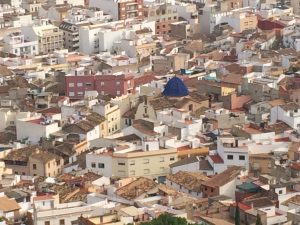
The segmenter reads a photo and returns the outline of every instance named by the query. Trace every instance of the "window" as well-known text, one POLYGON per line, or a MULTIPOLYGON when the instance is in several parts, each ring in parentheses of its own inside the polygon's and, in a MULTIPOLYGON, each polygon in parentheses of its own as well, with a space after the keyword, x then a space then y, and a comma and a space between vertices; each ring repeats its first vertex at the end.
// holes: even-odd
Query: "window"
POLYGON ((191 104, 187 107, 189 107, 189 111, 193 111, 193 104, 191 104))
POLYGON ((120 85, 120 81, 118 81, 117 80, 116 85, 120 85))
POLYGON ((115 94, 120 95, 120 91, 116 91, 118 92, 115 94))
POLYGON ((147 114, 147 107, 144 108, 144 113, 147 114))
POLYGON ((50 163, 48 163, 48 168, 50 168, 50 163))
POLYGON ((164 162, 164 157, 160 157, 160 162, 164 162))
POLYGON ((104 82, 101 82, 101 86, 104 86, 104 82))
POLYGON ((91 167, 94 168, 96 168, 96 163, 91 163, 91 167))
POLYGON ((149 164, 149 159, 144 159, 144 164, 149 164))
POLYGON ((98 163, 98 168, 105 168, 105 164, 103 163, 98 163))
POLYGON ((150 169, 144 169, 144 174, 150 174, 150 169))
POLYGON ((282 194, 284 192, 281 190, 279 190, 279 194, 282 194))
POLYGON ((83 95, 83 92, 78 92, 78 95, 81 96, 83 95))
POLYGON ((131 176, 134 176, 135 174, 135 170, 131 170, 130 173, 131 176))
POLYGON ((44 225, 45 224, 46 225, 50 225, 50 221, 45 221, 44 225))
POLYGON ((74 92, 69 92, 69 96, 72 97, 75 95, 74 92))
POLYGON ((118 162, 118 165, 120 165, 124 166, 125 164, 125 162, 118 162))
POLYGON ((69 87, 74 87, 74 83, 69 83, 69 87))
POLYGON ((239 160, 245 160, 245 156, 243 155, 239 155, 239 160))
POLYGON ((175 159, 175 157, 170 157, 170 161, 174 161, 175 159))
POLYGON ((130 166, 135 165, 135 161, 133 160, 132 159, 129 163, 129 165, 132 165, 130 166))
POLYGON ((161 26, 157 26, 156 29, 159 29, 160 27, 161 26))
POLYGON ((59 225, 65 225, 65 220, 64 219, 60 219, 59 221, 59 225))
POLYGON ((149 146, 150 145, 146 144, 146 151, 149 151, 149 146))
POLYGON ((227 155, 227 159, 229 160, 233 160, 233 155, 227 155))
POLYGON ((77 83, 77 87, 82 87, 83 85, 83 83, 77 83))
POLYGON ((35 164, 33 164, 33 170, 36 170, 37 169, 37 165, 35 164))
POLYGON ((85 83, 86 86, 92 86, 92 83, 85 83))

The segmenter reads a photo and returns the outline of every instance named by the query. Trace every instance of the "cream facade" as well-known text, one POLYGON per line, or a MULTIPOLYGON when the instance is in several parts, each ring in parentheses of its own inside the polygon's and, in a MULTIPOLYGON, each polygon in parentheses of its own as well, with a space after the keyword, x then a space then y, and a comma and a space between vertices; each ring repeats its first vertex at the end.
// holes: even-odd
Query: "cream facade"
POLYGON ((168 149, 148 151, 136 151, 128 152, 124 151, 112 152, 111 153, 103 151, 100 148, 100 150, 87 154, 86 159, 86 167, 90 170, 108 177, 138 177, 142 176, 146 177, 155 178, 165 176, 170 173, 169 165, 177 161, 177 149, 168 149))
POLYGON ((300 13, 300 1, 298 0, 291 0, 291 5, 293 9, 294 13, 295 14, 299 15, 300 13))
POLYGON ((93 111, 104 117, 105 117, 106 121, 107 121, 106 126, 101 127, 101 128, 105 128, 108 130, 103 130, 103 134, 107 135, 111 135, 115 133, 120 130, 121 126, 121 118, 120 109, 118 105, 113 105, 109 103, 100 103, 93 106, 93 111))
POLYGON ((38 43, 38 50, 39 54, 47 54, 51 53, 56 50, 62 49, 63 47, 63 31, 61 31, 58 27, 48 23, 47 21, 41 21, 39 26, 32 26, 22 27, 22 32, 25 36, 25 40, 26 39, 30 41, 37 41, 38 43))
POLYGON ((64 163, 62 158, 60 157, 55 157, 47 160, 42 158, 38 158, 34 157, 34 154, 29 157, 29 167, 30 175, 33 176, 37 176, 54 177, 62 173, 63 169, 63 165, 64 163))

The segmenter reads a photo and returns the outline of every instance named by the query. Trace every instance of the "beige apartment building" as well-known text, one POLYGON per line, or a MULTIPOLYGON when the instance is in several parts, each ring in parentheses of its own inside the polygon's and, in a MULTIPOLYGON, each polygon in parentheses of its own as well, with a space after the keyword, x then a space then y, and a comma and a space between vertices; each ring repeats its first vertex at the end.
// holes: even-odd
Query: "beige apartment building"
POLYGON ((20 175, 37 176, 54 177, 62 173, 63 169, 63 158, 46 151, 38 148, 35 146, 29 146, 24 148, 14 150, 9 153, 3 160, 5 163, 5 167, 12 170, 12 173, 20 175))
POLYGON ((299 15, 300 13, 300 1, 298 0, 291 0, 291 5, 293 9, 294 14, 299 15))
POLYGON ((51 53, 56 50, 62 49, 63 47, 63 31, 61 30, 56 26, 48 23, 48 21, 41 21, 39 26, 32 26, 22 27, 22 32, 28 40, 33 41, 38 41, 39 54, 47 54, 51 53))
POLYGON ((103 137, 109 135, 111 135, 115 133, 120 130, 121 126, 121 118, 120 109, 118 105, 114 105, 108 102, 102 102, 104 103, 100 103, 93 106, 93 112, 95 112, 104 117, 105 121, 105 123, 101 123, 100 129, 104 128, 101 130, 102 134, 101 136, 103 137))
POLYGON ((124 152, 120 151, 114 152, 100 149, 100 150, 89 153, 86 157, 86 165, 88 169, 92 171, 103 175, 109 177, 118 177, 122 178, 129 177, 140 177, 140 176, 152 178, 156 178, 165 176, 170 173, 169 165, 177 161, 177 149, 167 149, 148 151, 144 151, 140 150, 138 151, 124 152))

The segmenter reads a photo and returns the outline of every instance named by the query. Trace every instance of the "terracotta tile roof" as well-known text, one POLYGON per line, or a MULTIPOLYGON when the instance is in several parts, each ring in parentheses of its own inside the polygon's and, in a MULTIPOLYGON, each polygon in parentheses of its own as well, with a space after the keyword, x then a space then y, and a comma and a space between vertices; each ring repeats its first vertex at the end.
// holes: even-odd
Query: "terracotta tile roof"
POLYGON ((133 200, 142 195, 157 187, 158 185, 156 182, 151 179, 145 178, 146 177, 141 177, 132 182, 118 189, 117 188, 116 194, 119 195, 119 196, 129 200, 133 200))
POLYGON ((295 170, 300 171, 300 163, 292 163, 290 166, 291 168, 295 170))
POLYGON ((41 195, 43 196, 39 196, 33 197, 33 201, 39 201, 50 200, 54 200, 53 196, 51 195, 41 195))
POLYGON ((237 177, 240 173, 242 169, 241 167, 235 166, 231 166, 233 167, 229 167, 228 169, 221 173, 214 176, 209 180, 203 184, 203 185, 211 187, 220 187, 226 184, 237 177))
POLYGON ((232 206, 236 207, 237 204, 238 204, 239 209, 245 211, 251 209, 251 207, 243 203, 239 202, 238 203, 234 203, 233 202, 232 206))
POLYGON ((39 160, 45 163, 49 162, 51 160, 57 160, 62 159, 59 156, 54 154, 47 151, 41 150, 37 150, 39 151, 33 151, 30 155, 29 157, 32 158, 39 160))
POLYGON ((20 210, 18 209, 22 209, 21 208, 16 201, 17 200, 7 198, 5 195, 4 197, 0 197, 0 210, 6 212, 4 213, 20 210))
POLYGON ((211 158, 212 161, 217 164, 221 164, 224 163, 223 159, 217 154, 215 155, 210 155, 207 157, 211 158))
POLYGON ((105 121, 105 117, 102 116, 95 112, 93 112, 89 114, 86 116, 86 119, 92 123, 97 123, 99 124, 105 121))
POLYGON ((289 147, 288 151, 297 152, 299 152, 300 150, 300 142, 291 142, 289 146, 289 147))
POLYGON ((53 107, 44 109, 37 111, 40 113, 47 114, 51 113, 49 114, 60 114, 61 112, 61 108, 59 107, 53 107))
POLYGON ((68 124, 63 127, 63 130, 70 133, 80 133, 84 134, 94 129, 95 126, 89 121, 85 120, 82 120, 78 122, 73 124, 68 124))
POLYGON ((0 143, 3 144, 7 144, 12 141, 16 141, 17 139, 16 134, 9 132, 0 132, 0 143))
POLYGON ((10 87, 11 86, 0 86, 0 94, 8 94, 10 87))
POLYGON ((2 65, 0 65, 0 76, 7 77, 5 76, 10 76, 14 75, 13 71, 7 68, 9 67, 2 65))
POLYGON ((199 164, 199 170, 213 170, 213 168, 209 162, 208 160, 201 160, 199 164))
POLYGON ((151 135, 157 135, 157 133, 153 130, 154 128, 154 124, 148 121, 147 121, 140 119, 139 120, 135 120, 133 123, 132 127, 133 127, 139 131, 144 134, 151 135))
POLYGON ((175 174, 169 175, 167 177, 168 180, 184 187, 189 190, 196 192, 201 192, 202 183, 203 183, 207 182, 210 178, 207 177, 207 176, 200 172, 192 172, 180 171, 175 174))
POLYGON ((171 168, 175 167, 189 164, 197 162, 199 162, 199 160, 197 156, 190 156, 192 157, 187 157, 183 159, 169 165, 171 168))
POLYGON ((136 110, 137 112, 137 107, 133 107, 133 108, 129 110, 122 115, 123 118, 127 118, 134 119, 135 118, 136 110))
POLYGON ((267 197, 260 197, 258 198, 248 199, 242 202, 245 204, 249 206, 252 206, 252 204, 254 208, 262 208, 276 205, 267 197))
POLYGON ((147 84, 154 80, 158 80, 157 79, 154 75, 150 74, 149 75, 145 75, 134 78, 134 83, 135 87, 142 85, 147 84))

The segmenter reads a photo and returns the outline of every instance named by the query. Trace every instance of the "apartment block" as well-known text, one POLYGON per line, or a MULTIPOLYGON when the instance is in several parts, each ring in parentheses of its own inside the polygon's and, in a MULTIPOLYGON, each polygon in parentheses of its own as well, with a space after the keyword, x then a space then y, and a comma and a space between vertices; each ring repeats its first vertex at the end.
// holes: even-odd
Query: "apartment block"
POLYGON ((99 8, 105 12, 103 13, 107 13, 112 15, 114 20, 123 20, 131 18, 143 19, 144 18, 143 11, 143 0, 116 0, 118 1, 110 0, 105 0, 101 1, 95 0, 90 0, 89 2, 89 6, 99 8))
POLYGON ((126 152, 126 150, 120 151, 114 151, 107 149, 100 149, 86 155, 86 165, 89 170, 99 173, 105 176, 112 177, 137 177, 142 176, 152 178, 156 178, 165 176, 170 173, 169 165, 177 160, 177 149, 166 149, 147 151, 139 150, 126 152))
POLYGON ((30 146, 14 150, 7 154, 5 158, 3 159, 5 163, 6 167, 12 170, 14 174, 24 175, 31 176, 36 176, 55 177, 63 172, 63 164, 64 166, 63 158, 51 153, 39 148, 35 146, 30 146))
POLYGON ((160 35, 169 34, 171 33, 171 29, 170 24, 178 21, 178 15, 177 10, 172 7, 172 5, 168 4, 163 4, 159 5, 151 5, 147 6, 144 10, 145 18, 150 21, 156 21, 156 23, 155 34, 160 35))
POLYGON ((38 52, 41 54, 47 54, 51 53, 56 50, 64 48, 63 47, 63 31, 60 30, 57 26, 50 24, 46 21, 42 20, 39 25, 22 27, 21 29, 26 39, 26 40, 33 41, 37 41, 38 43, 38 52))
POLYGON ((89 91, 96 90, 99 94, 104 95, 110 94, 116 96, 118 96, 129 93, 133 93, 134 80, 132 75, 119 74, 113 75, 114 74, 109 75, 99 74, 92 74, 88 72, 82 67, 72 70, 70 74, 65 77, 66 90, 66 94, 71 98, 76 99, 81 99, 84 97, 85 91, 89 91))

